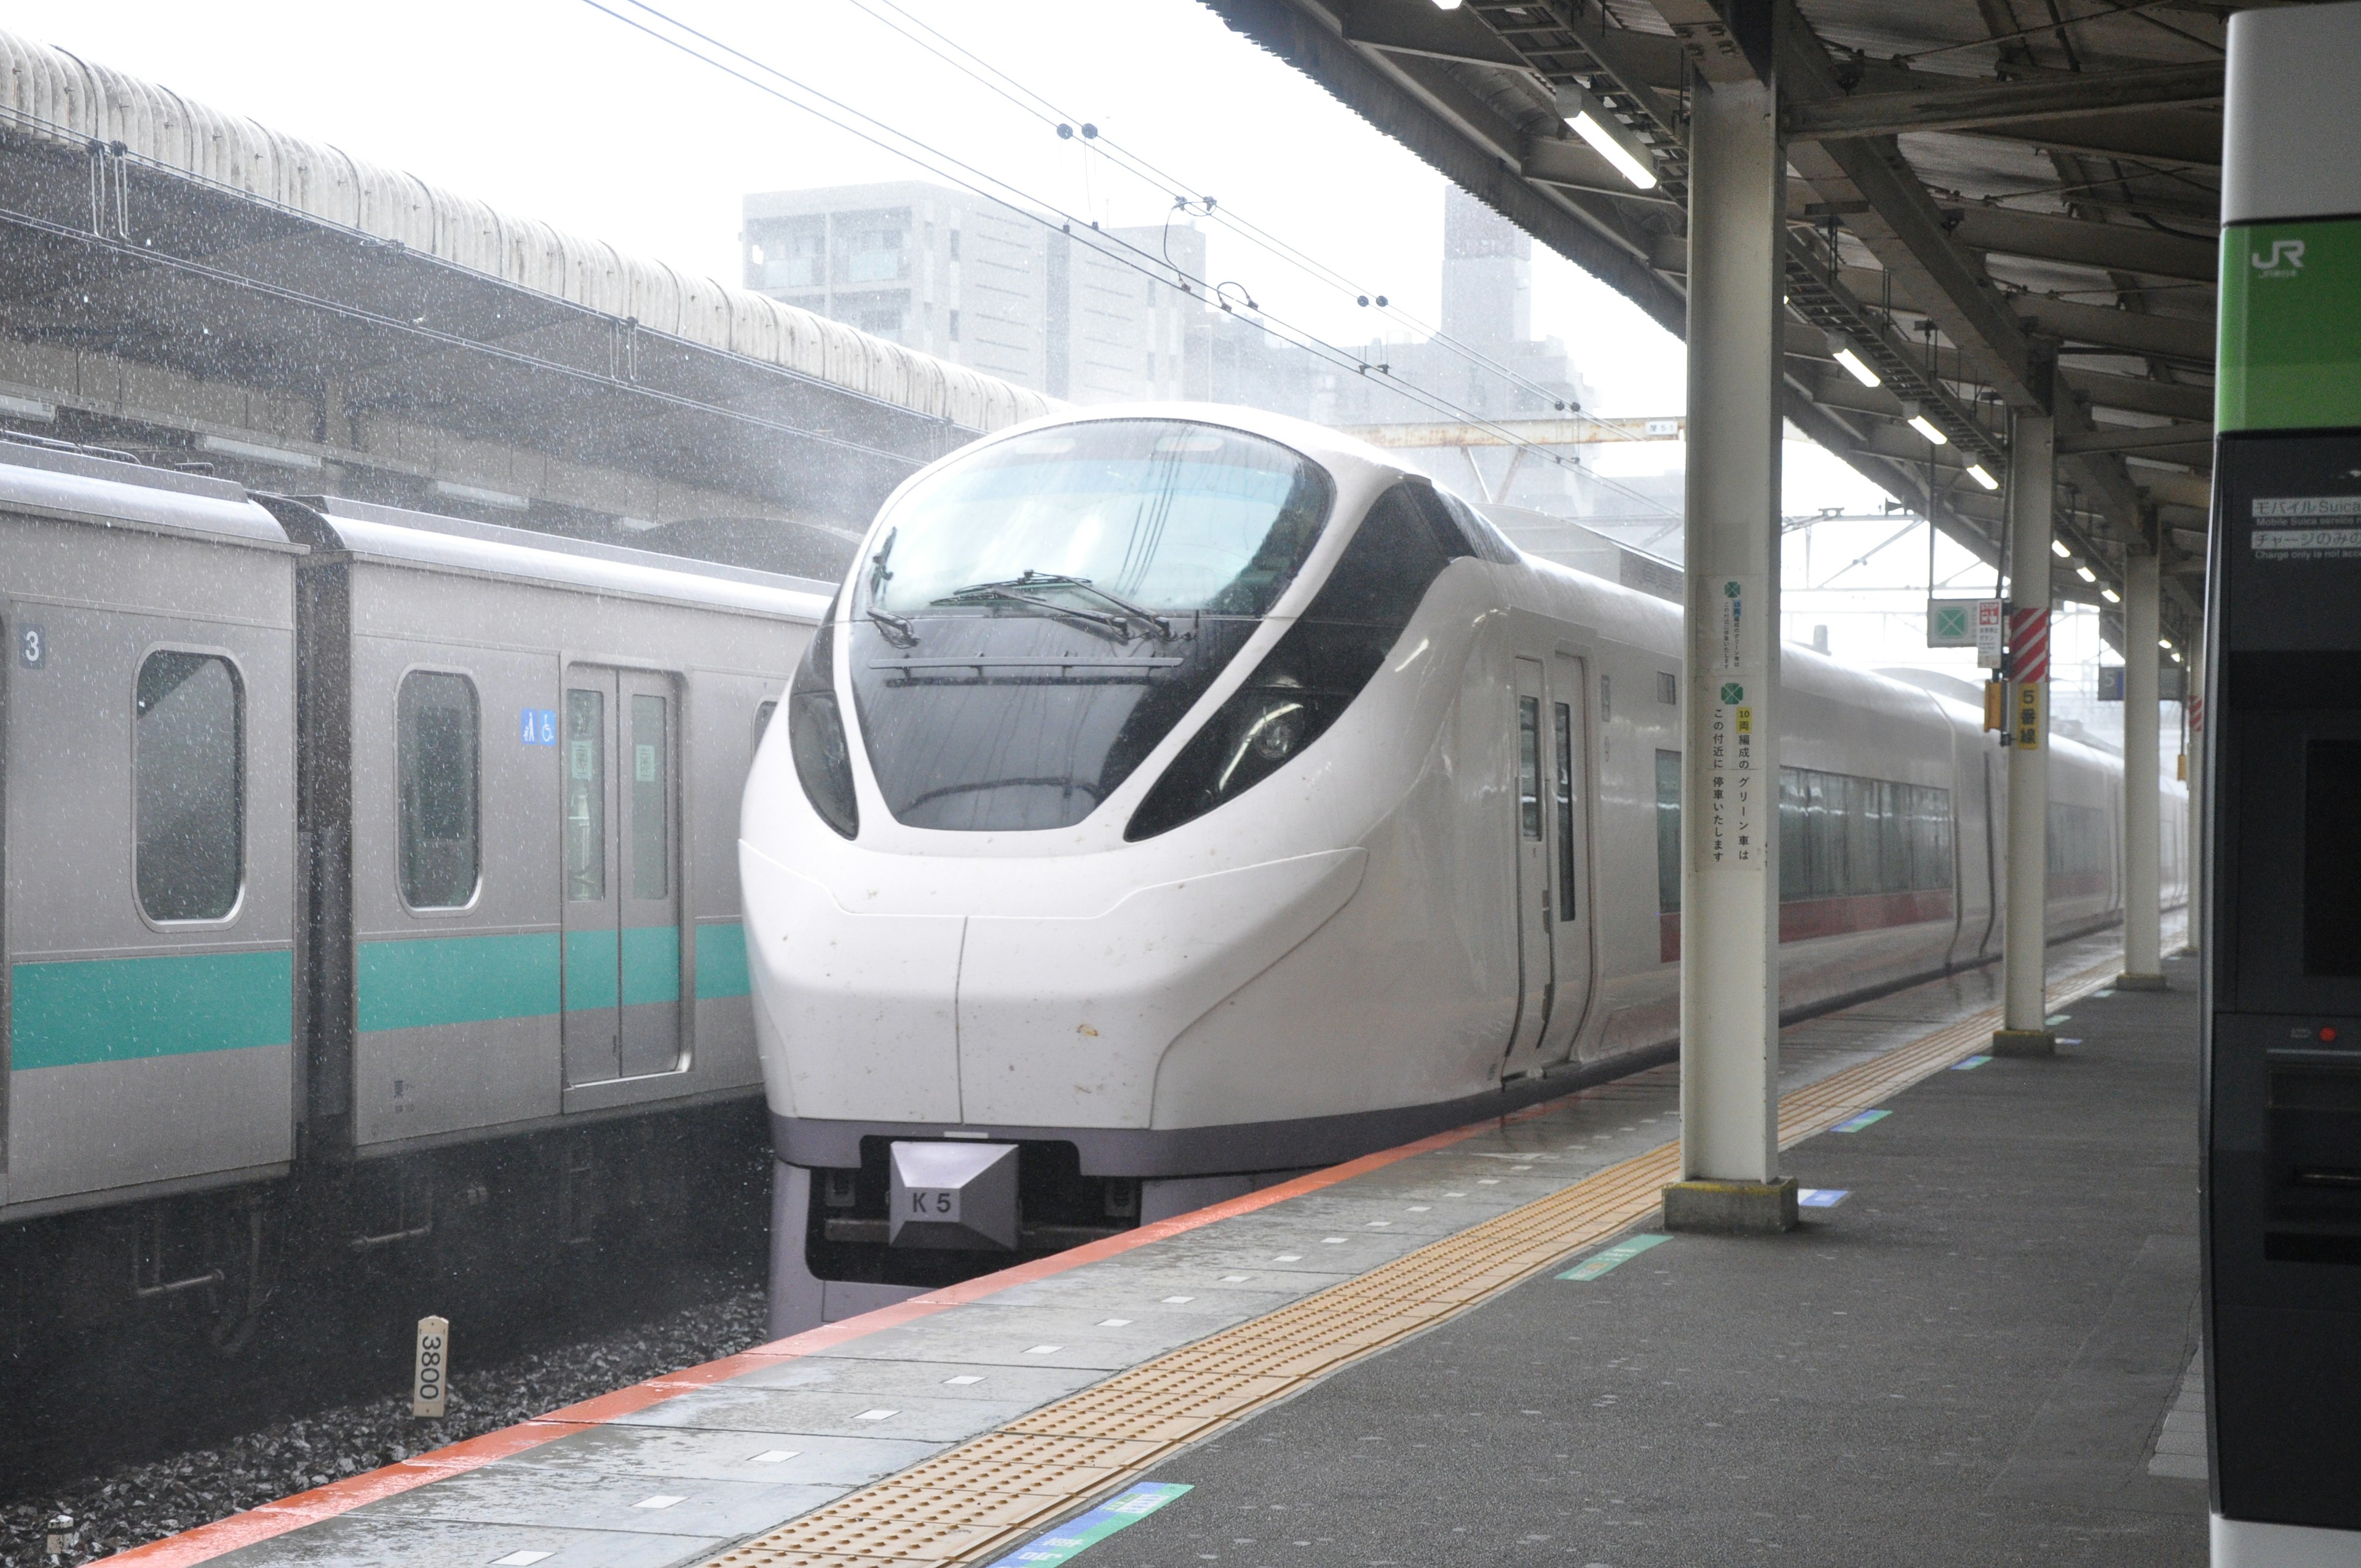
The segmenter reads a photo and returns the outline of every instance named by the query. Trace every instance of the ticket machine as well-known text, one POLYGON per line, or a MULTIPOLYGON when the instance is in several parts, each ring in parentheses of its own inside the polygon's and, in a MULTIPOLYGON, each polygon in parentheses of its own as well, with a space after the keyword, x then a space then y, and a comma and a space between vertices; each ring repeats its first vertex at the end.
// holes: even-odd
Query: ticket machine
POLYGON ((2221 264, 2216 469, 2206 651, 2210 798, 2206 839, 2204 1207, 2213 1563, 2219 1568, 2361 1566, 2361 4, 2242 12, 2230 20, 2221 264))

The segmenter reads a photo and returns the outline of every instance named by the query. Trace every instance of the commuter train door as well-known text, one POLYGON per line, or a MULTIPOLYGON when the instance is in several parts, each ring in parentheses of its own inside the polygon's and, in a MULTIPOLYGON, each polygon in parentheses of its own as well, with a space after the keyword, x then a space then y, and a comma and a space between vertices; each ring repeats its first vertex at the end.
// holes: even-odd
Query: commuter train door
POLYGON ((682 1058, 676 702, 672 683, 658 674, 575 665, 567 672, 561 720, 564 748, 563 823, 564 1037, 567 1084, 574 1086, 676 1070, 682 1058))
POLYGON ((1519 963, 1519 999, 1515 1024, 1503 1075, 1527 1070, 1539 1060, 1539 1050, 1547 1029, 1554 992, 1554 909, 1549 848, 1549 799, 1552 773, 1543 665, 1536 659, 1516 658, 1512 766, 1514 773, 1515 898, 1519 963))

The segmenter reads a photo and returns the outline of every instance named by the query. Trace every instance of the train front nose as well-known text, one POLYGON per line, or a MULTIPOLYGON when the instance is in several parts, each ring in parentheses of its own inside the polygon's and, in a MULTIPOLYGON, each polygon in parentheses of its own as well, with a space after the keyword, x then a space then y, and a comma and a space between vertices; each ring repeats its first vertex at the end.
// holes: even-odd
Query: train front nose
POLYGON ((1311 854, 1138 889, 1094 916, 975 916, 968 920, 960 969, 957 1026, 963 1119, 979 1125, 1151 1126, 1157 1072, 1166 1049, 1190 1025, 1279 959, 1340 910, 1359 886, 1366 852, 1356 848, 1311 854))
POLYGON ((964 917, 957 915, 851 913, 818 882, 790 869, 750 845, 741 845, 741 872, 757 1004, 765 1016, 765 1074, 775 1110, 801 1117, 902 1123, 961 1121, 955 1010, 964 917))
POLYGON ((798 1118, 1014 1128, 1152 1126, 1157 1071, 1166 1049, 1189 1025, 1286 954, 1343 908, 1359 886, 1366 852, 1356 848, 1321 852, 1107 894, 1091 914, 1042 908, 1066 900, 1031 900, 1024 912, 980 894, 963 915, 854 913, 824 885, 748 846, 741 857, 752 959, 771 1038, 766 1053, 775 1108, 798 1118))

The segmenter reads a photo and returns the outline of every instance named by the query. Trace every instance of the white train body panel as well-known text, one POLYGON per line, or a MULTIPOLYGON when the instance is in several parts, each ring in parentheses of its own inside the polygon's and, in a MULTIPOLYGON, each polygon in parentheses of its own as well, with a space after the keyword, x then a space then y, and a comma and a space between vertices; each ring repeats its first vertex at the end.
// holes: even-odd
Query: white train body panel
MULTIPOLYGON (((1300 570, 1226 665, 1095 808, 1056 828, 950 830, 896 820, 861 721, 854 663, 900 659, 865 619, 871 584, 856 574, 826 629, 859 826, 852 839, 829 825, 800 781, 785 725, 774 726, 754 763, 742 812, 741 872, 761 1048, 780 1156, 791 1166, 844 1170, 862 1164, 862 1139, 961 1137, 1071 1143, 1083 1177, 1164 1179, 1300 1168, 1521 1102, 1666 1050, 1677 1029, 1677 917, 1662 908, 1657 754, 1680 747, 1679 706, 1661 699, 1681 667, 1676 607, 1498 547, 1449 561, 1356 696, 1269 775, 1179 825, 1128 841, 1125 832, 1177 759, 1312 603, 1378 496, 1413 476, 1327 432, 1242 410, 1098 410, 993 437, 913 479, 884 510, 861 558, 889 549, 904 497, 997 444, 1107 420, 1179 419, 1263 434, 1313 460, 1334 478, 1334 506, 1300 570), (1543 715, 1541 782, 1542 834, 1521 831, 1521 712, 1543 715)), ((1782 1006, 1801 1012, 1996 954, 1993 857, 2005 763, 1966 706, 1794 649, 1784 652, 1782 762, 1795 789, 1882 801, 1903 832, 1837 857, 1881 868, 1880 890, 1790 897, 1783 906, 1782 1006)), ((2052 889, 2053 937, 2119 916, 2117 764, 2061 740, 2050 775, 2072 836, 2052 889)), ((965 633, 917 622, 912 662, 965 633)), ((1798 805, 1789 835, 1854 831, 1825 811, 1819 825, 1798 805)))

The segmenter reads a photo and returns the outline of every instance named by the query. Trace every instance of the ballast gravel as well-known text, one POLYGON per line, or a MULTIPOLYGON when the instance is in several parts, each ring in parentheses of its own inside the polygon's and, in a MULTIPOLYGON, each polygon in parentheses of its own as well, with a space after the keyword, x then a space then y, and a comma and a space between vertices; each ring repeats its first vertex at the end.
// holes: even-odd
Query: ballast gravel
POLYGON ((407 1391, 354 1402, 279 1422, 233 1440, 24 1497, 0 1496, 0 1568, 52 1568, 85 1563, 302 1491, 497 1430, 625 1385, 741 1351, 765 1339, 765 1292, 755 1288, 572 1344, 543 1349, 478 1369, 455 1362, 445 1417, 424 1420, 411 1416, 407 1391))

